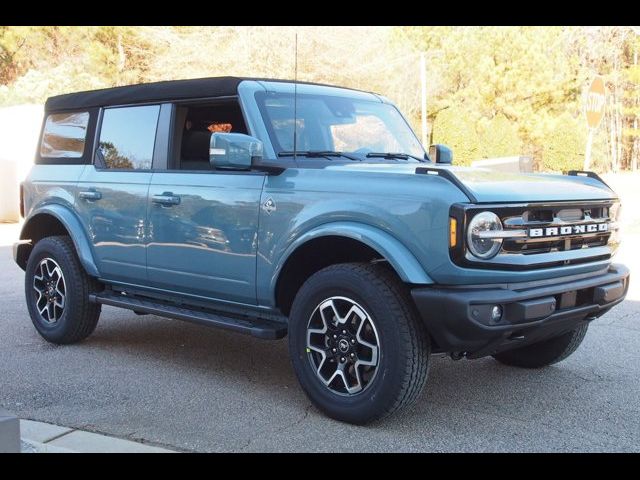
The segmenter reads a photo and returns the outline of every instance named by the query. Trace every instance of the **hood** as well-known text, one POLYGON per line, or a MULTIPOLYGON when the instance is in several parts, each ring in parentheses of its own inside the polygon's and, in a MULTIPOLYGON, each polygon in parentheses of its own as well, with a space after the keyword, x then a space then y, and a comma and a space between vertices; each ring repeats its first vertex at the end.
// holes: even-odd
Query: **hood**
POLYGON ((591 200, 604 200, 617 198, 616 194, 607 186, 596 179, 583 176, 573 176, 554 174, 515 173, 503 172, 477 167, 440 166, 427 163, 423 164, 411 163, 351 163, 326 167, 329 169, 373 172, 378 173, 384 172, 399 174, 415 175, 416 167, 427 167, 448 170, 456 176, 460 181, 475 197, 479 203, 526 202, 545 202, 591 200))
POLYGON ((583 176, 573 176, 554 174, 512 173, 495 171, 483 168, 441 167, 442 168, 450 168, 458 179, 471 191, 480 203, 495 202, 509 202, 520 201, 533 202, 591 200, 604 200, 616 198, 615 193, 606 185, 597 179, 583 176))

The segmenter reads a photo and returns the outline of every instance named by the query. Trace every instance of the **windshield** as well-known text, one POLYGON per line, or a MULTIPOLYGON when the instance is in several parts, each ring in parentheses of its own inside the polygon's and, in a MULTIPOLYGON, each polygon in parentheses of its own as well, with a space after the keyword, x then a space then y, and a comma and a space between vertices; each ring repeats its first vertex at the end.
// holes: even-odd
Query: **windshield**
MULTIPOLYGON (((334 96, 322 95, 298 94, 296 110, 297 125, 296 130, 297 141, 296 150, 300 152, 324 152, 333 151, 351 153, 363 158, 369 153, 401 153, 424 159, 425 152, 412 130, 394 106, 381 102, 334 96)), ((277 154, 293 151, 294 100, 293 94, 289 94, 258 92, 256 99, 261 110, 272 142, 277 154)))

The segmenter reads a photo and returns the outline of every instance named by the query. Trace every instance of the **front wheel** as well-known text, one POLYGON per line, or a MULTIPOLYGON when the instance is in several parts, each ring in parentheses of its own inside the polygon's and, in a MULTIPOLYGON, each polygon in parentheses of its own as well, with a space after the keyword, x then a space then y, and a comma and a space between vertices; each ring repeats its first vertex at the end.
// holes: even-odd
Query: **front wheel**
POLYGON ((289 348, 294 369, 302 387, 315 406, 332 418, 355 424, 363 424, 383 417, 415 401, 426 382, 430 349, 429 338, 421 321, 417 318, 404 285, 384 267, 370 264, 340 264, 328 267, 311 276, 304 284, 296 296, 291 311, 289 325, 289 348))
POLYGON ((552 338, 516 349, 510 350, 493 355, 496 360, 506 365, 524 368, 540 368, 554 364, 563 360, 569 356, 576 350, 583 340, 588 329, 588 323, 586 323, 568 332, 552 338))

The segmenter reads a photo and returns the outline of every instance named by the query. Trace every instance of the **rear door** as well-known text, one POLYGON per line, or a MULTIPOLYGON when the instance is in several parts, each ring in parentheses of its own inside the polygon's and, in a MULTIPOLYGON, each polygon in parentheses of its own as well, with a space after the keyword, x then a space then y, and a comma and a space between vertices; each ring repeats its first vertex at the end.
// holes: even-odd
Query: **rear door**
POLYGON ((145 105, 138 106, 103 108, 98 128, 96 149, 94 153, 94 162, 85 169, 80 179, 77 190, 77 203, 81 218, 92 242, 97 266, 104 279, 129 283, 147 283, 146 265, 147 195, 151 178, 157 127, 161 105, 145 105))

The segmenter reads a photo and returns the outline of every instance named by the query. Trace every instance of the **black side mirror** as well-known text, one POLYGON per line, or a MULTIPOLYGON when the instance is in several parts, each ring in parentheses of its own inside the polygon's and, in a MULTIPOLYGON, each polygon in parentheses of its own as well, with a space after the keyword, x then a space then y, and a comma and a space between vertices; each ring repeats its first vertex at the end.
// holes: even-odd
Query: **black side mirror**
POLYGON ((453 153, 451 149, 445 145, 439 144, 435 144, 430 146, 429 151, 429 156, 433 162, 440 164, 453 164, 453 153))

